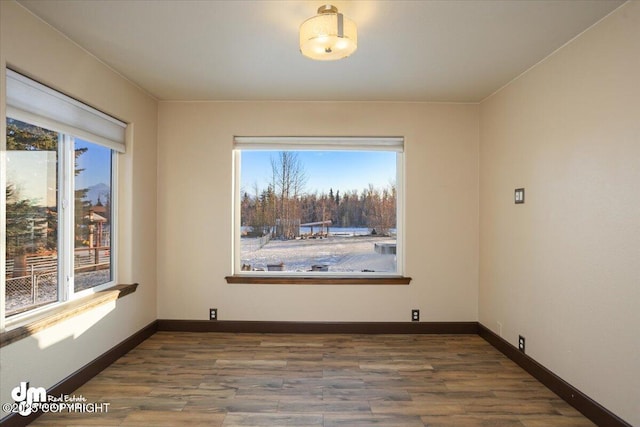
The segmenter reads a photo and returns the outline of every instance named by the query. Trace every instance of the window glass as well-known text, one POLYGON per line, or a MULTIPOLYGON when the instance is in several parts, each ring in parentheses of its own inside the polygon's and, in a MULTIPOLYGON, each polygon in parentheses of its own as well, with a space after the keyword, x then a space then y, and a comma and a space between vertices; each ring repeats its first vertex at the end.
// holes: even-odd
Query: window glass
POLYGON ((7 315, 16 314, 58 300, 58 203, 57 199, 58 179, 58 133, 13 119, 7 119, 6 186, 5 192, 6 214, 6 241, 5 311, 7 315))
POLYGON ((238 149, 240 175, 238 193, 240 204, 239 245, 240 271, 265 271, 314 274, 399 273, 397 258, 397 175, 398 153, 394 151, 374 150, 288 150, 238 149))
POLYGON ((75 164, 74 197, 74 222, 75 226, 74 245, 74 286, 76 292, 111 281, 111 240, 112 196, 111 187, 112 155, 111 150, 105 147, 82 140, 76 138, 74 149, 75 164))

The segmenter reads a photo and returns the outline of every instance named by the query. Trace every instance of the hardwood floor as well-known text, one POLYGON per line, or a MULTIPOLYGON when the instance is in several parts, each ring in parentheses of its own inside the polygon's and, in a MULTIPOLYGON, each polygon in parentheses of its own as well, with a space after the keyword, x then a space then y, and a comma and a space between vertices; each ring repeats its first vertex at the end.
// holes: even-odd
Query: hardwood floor
POLYGON ((519 426, 523 427, 554 426, 593 426, 591 422, 491 346, 477 335, 312 335, 158 332, 73 393, 89 402, 110 402, 107 413, 82 414, 78 413, 44 414, 31 425, 190 426, 372 426, 390 427, 417 426, 519 426))

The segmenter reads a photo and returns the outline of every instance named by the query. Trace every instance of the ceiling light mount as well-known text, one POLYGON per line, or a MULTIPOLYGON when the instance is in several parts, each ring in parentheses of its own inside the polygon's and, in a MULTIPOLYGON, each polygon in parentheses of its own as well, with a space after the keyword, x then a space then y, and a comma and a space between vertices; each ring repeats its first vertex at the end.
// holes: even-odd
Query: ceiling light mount
POLYGON ((304 21, 300 27, 300 50, 303 55, 312 59, 328 61, 341 59, 350 56, 357 48, 357 28, 354 22, 339 13, 337 7, 328 4, 319 7, 317 11, 317 15, 304 21))
POLYGON ((318 14, 331 13, 338 13, 338 11, 337 7, 334 6, 329 4, 325 4, 325 5, 320 6, 317 11, 318 14))

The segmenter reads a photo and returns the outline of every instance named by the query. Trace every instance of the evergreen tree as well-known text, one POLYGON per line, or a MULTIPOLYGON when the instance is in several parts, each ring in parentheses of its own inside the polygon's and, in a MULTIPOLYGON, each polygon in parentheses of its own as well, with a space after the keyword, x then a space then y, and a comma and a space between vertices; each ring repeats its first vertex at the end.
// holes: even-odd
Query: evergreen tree
POLYGON ((38 206, 28 199, 21 198, 12 183, 6 186, 6 251, 7 257, 11 257, 36 252, 38 248, 46 246, 42 238, 47 230, 44 227, 47 221, 47 217, 38 206))
MULTIPOLYGON (((19 192, 14 183, 8 183, 5 190, 6 204, 6 244, 7 256, 14 256, 35 252, 41 248, 55 248, 57 244, 57 206, 47 207, 39 206, 36 201, 20 197, 19 192)), ((58 133, 8 118, 6 139, 7 145, 7 151, 50 151, 57 152, 58 133)))
MULTIPOLYGON (((9 182, 6 189, 7 211, 7 238, 14 236, 37 235, 41 238, 46 234, 46 241, 30 245, 31 249, 24 248, 23 250, 36 250, 36 247, 45 247, 50 250, 56 250, 57 246, 58 216, 56 199, 55 205, 38 208, 34 200, 19 199, 15 186, 9 182), (24 219, 24 215, 30 215, 32 219, 28 226, 24 219), (32 228, 37 227, 37 232, 32 228)), ((50 130, 9 118, 7 118, 7 151, 47 151, 56 153, 56 161, 57 163, 58 140, 58 133, 50 130)), ((90 203, 86 198, 88 189, 76 189, 74 194, 75 202, 76 246, 82 245, 81 229, 83 224, 86 225, 85 216, 89 214, 90 203)), ((77 166, 77 160, 88 148, 80 148, 75 150, 74 155, 76 162, 74 174, 79 175, 83 170, 77 166)), ((7 245, 11 244, 7 240, 7 245)))

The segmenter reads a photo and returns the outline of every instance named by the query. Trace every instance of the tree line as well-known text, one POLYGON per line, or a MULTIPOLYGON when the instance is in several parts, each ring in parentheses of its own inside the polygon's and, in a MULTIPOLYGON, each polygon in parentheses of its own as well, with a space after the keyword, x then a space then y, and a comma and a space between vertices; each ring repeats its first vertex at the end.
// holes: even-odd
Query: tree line
POLYGON ((315 191, 305 192, 306 174, 303 166, 295 152, 278 152, 277 158, 271 158, 272 180, 263 191, 254 185, 253 192, 243 191, 241 198, 241 224, 252 228, 254 235, 271 235, 278 238, 291 238, 297 235, 299 224, 331 220, 333 227, 367 228, 378 234, 388 235, 391 229, 396 227, 396 210, 397 192, 395 186, 391 184, 385 188, 377 188, 370 184, 366 189, 343 191, 330 189, 328 193, 315 191))

